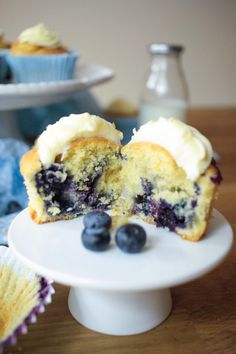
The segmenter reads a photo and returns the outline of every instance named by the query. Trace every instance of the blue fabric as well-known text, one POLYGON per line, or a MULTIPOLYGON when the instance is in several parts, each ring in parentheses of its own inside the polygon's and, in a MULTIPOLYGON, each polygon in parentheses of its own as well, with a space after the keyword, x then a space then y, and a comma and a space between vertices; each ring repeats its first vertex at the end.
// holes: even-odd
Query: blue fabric
POLYGON ((2 237, 7 233, 3 231, 7 229, 12 218, 12 214, 18 212, 27 206, 28 200, 25 185, 24 187, 23 179, 20 173, 19 163, 22 156, 25 153, 29 150, 29 147, 24 143, 14 139, 9 138, 7 139, 0 139, 0 221, 0 238, 4 238, 2 237), (6 215, 9 215, 7 219, 1 218, 6 215))
POLYGON ((29 147, 24 143, 14 139, 9 138, 7 139, 0 139, 0 216, 6 215, 16 211, 24 208, 27 204, 27 198, 26 189, 23 182, 23 179, 20 173, 19 163, 22 156, 25 153, 29 150, 29 147))
POLYGON ((18 213, 19 212, 14 212, 16 213, 13 213, 0 217, 0 245, 8 245, 7 235, 8 231, 8 229, 11 223, 18 213))

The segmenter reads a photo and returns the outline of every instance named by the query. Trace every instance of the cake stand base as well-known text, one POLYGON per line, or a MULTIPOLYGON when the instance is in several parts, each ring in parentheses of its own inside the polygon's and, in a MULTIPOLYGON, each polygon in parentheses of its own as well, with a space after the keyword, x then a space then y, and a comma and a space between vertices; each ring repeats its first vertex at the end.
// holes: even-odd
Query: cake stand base
POLYGON ((170 313, 172 305, 171 293, 169 289, 154 290, 135 292, 122 292, 88 289, 76 287, 71 287, 68 302, 70 312, 77 321, 86 327, 97 332, 112 335, 131 335, 145 332, 157 326, 165 320, 170 313))

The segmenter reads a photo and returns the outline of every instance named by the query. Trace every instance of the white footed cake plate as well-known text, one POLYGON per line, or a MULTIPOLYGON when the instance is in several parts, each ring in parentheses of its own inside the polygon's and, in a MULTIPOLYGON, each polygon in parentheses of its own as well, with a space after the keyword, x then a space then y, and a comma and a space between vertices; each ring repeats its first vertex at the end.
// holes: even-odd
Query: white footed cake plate
POLYGON ((61 221, 38 225, 31 220, 27 208, 15 218, 10 227, 8 239, 10 247, 19 259, 39 274, 63 284, 71 286, 69 298, 69 308, 73 316, 83 325, 93 330, 103 333, 117 335, 128 335, 144 332, 158 325, 167 318, 171 310, 172 302, 169 288, 196 279, 210 271, 223 261, 232 246, 233 238, 232 228, 222 214, 214 210, 207 233, 199 242, 184 241, 176 234, 130 217, 130 221, 134 221, 145 227, 147 234, 147 242, 143 252, 136 254, 125 254, 115 245, 113 233, 110 249, 102 252, 95 252, 85 249, 81 241, 81 232, 83 228, 82 217, 67 221, 61 221))

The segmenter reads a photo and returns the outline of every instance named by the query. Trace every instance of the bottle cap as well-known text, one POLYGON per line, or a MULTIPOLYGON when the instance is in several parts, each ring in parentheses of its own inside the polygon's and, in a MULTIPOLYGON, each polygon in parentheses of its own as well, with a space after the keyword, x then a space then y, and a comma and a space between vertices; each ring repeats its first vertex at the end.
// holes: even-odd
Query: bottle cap
POLYGON ((185 48, 181 45, 172 44, 164 43, 153 43, 149 45, 149 52, 152 54, 171 54, 169 53, 177 54, 181 53, 184 49, 185 48))

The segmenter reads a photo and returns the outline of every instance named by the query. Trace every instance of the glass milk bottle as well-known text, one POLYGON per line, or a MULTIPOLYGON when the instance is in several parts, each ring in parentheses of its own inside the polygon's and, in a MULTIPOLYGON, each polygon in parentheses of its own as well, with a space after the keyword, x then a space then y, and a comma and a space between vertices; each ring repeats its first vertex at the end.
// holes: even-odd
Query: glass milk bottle
POLYGON ((186 114, 188 98, 188 90, 184 74, 181 63, 181 54, 183 51, 183 47, 178 45, 173 45, 162 43, 154 43, 149 46, 149 51, 152 57, 151 67, 146 82, 145 87, 142 93, 140 103, 140 110, 139 125, 143 124, 150 120, 155 120, 161 116, 167 118, 174 117, 182 121, 186 121, 186 114))

